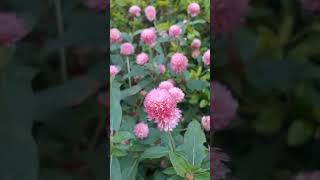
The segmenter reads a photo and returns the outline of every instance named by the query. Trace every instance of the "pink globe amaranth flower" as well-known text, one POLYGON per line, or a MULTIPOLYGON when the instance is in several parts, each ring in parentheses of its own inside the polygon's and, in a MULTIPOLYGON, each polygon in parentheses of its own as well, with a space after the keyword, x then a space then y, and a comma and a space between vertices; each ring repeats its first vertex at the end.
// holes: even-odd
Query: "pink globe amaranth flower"
POLYGON ((210 173, 211 179, 217 180, 221 180, 225 179, 230 170, 226 165, 225 163, 229 161, 229 157, 224 153, 219 150, 221 149, 215 148, 210 148, 210 173))
POLYGON ((13 46, 16 42, 20 40, 27 34, 27 30, 25 25, 23 21, 17 17, 15 13, 6 13, 2 12, 1 14, 0 12, 0 45, 2 45, 8 47, 13 46))
POLYGON ((304 9, 311 11, 320 11, 320 1, 318 0, 300 0, 304 9))
POLYGON ((237 112, 238 104, 236 100, 233 97, 231 93, 226 87, 215 81, 211 83, 211 92, 212 96, 211 101, 211 115, 213 118, 213 122, 212 124, 214 129, 217 130, 222 129, 229 125, 232 119, 235 118, 237 112))
POLYGON ((200 50, 198 49, 196 49, 192 51, 192 56, 195 60, 200 54, 200 50))
POLYGON ((130 43, 123 43, 120 48, 120 54, 127 56, 132 55, 134 52, 134 48, 132 44, 130 43))
POLYGON ((143 65, 147 63, 149 59, 148 54, 144 53, 141 53, 137 55, 136 58, 136 63, 140 65, 143 65))
POLYGON ((193 175, 191 174, 187 174, 186 176, 186 180, 193 180, 193 175))
POLYGON ((210 131, 210 116, 203 116, 201 120, 201 123, 204 128, 206 131, 210 131))
POLYGON ((166 70, 166 68, 163 64, 159 64, 158 66, 160 73, 160 74, 164 74, 166 70))
POLYGON ((146 44, 149 45, 153 45, 156 41, 157 37, 156 32, 154 28, 146 28, 148 29, 144 29, 141 33, 140 39, 146 44))
POLYGON ((295 180, 319 180, 320 178, 320 171, 316 171, 312 172, 305 172, 298 174, 295 178, 295 180))
POLYGON ((169 36, 174 38, 178 37, 181 33, 182 32, 181 28, 177 25, 172 25, 169 29, 169 36))
POLYGON ((201 40, 200 40, 196 38, 196 39, 193 40, 190 47, 192 48, 190 49, 195 49, 193 50, 198 49, 201 47, 201 40))
POLYGON ((171 131, 177 126, 179 121, 180 121, 181 117, 181 111, 177 108, 175 108, 171 116, 168 117, 160 120, 155 120, 155 121, 157 124, 157 128, 161 131, 167 132, 171 131))
POLYGON ((112 28, 110 31, 110 42, 113 43, 121 43, 122 39, 122 36, 120 31, 116 28, 112 28))
POLYGON ((152 6, 148 6, 145 8, 145 12, 146 18, 150 21, 154 21, 156 17, 156 9, 152 6))
POLYGON ((176 53, 172 55, 170 63, 170 66, 173 72, 178 73, 180 73, 186 70, 188 65, 188 60, 186 56, 181 53, 176 53))
POLYGON ((159 84, 158 88, 163 89, 169 90, 170 89, 174 87, 174 84, 171 82, 167 80, 168 81, 163 81, 159 84))
POLYGON ((118 74, 119 71, 117 67, 113 65, 110 65, 110 76, 113 77, 117 74, 118 74))
POLYGON ((197 16, 200 12, 200 8, 199 4, 198 4, 194 2, 190 4, 189 3, 187 10, 188 14, 189 14, 193 17, 197 16))
POLYGON ((203 61, 205 65, 210 65, 210 49, 206 51, 203 56, 203 61))
POLYGON ((139 139, 143 139, 147 137, 148 137, 149 132, 149 128, 148 125, 142 122, 141 122, 137 124, 136 125, 134 129, 134 132, 135 136, 139 139))
POLYGON ((128 11, 130 15, 135 16, 137 17, 141 15, 141 8, 138 6, 134 5, 130 7, 128 11))
POLYGON ((106 10, 107 6, 107 1, 105 0, 86 0, 85 5, 86 3, 86 6, 92 9, 96 9, 97 11, 101 11, 106 10))
POLYGON ((185 95, 181 89, 176 87, 173 87, 169 89, 169 92, 176 101, 178 103, 182 101, 183 101, 183 100, 185 96, 185 95))
POLYGON ((212 15, 213 19, 212 24, 213 28, 213 32, 216 34, 221 34, 233 31, 236 27, 244 21, 244 18, 248 10, 248 4, 249 0, 236 0, 238 1, 230 0, 222 0, 224 1, 218 0, 213 0, 212 15))

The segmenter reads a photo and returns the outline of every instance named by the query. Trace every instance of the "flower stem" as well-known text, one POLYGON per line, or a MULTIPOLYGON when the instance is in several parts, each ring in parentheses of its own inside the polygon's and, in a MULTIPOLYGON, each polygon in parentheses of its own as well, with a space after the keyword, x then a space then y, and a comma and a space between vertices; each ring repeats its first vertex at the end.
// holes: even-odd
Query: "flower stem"
MULTIPOLYGON (((130 66, 129 57, 128 55, 126 61, 127 59, 127 66, 128 74, 130 74, 130 66)), ((129 86, 131 89, 131 77, 130 76, 128 77, 129 81, 129 86)))

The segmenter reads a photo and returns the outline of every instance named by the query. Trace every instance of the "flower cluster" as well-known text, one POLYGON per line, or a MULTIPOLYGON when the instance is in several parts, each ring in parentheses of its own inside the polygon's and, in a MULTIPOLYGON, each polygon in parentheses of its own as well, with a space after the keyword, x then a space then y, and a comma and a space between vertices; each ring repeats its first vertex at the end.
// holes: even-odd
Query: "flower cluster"
POLYGON ((27 33, 27 30, 25 25, 24 22, 13 13, 0 13, 0 45, 6 46, 7 47, 12 46, 18 41, 24 37, 27 33))

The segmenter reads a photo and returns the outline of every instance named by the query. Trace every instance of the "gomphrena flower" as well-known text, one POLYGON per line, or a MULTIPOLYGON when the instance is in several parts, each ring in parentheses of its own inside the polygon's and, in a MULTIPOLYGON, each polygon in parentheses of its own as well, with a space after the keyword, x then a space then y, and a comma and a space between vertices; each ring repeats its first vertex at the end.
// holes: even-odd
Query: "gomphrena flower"
POLYGON ((147 63, 149 59, 148 54, 144 53, 141 53, 137 55, 136 58, 136 63, 140 65, 143 65, 147 63))
POLYGON ((174 88, 170 88, 169 91, 169 93, 173 96, 176 102, 177 103, 182 102, 183 98, 184 100, 185 95, 181 89, 176 87, 172 87, 174 88))
POLYGON ((121 33, 117 28, 114 28, 110 29, 110 42, 113 43, 121 43, 122 39, 121 33))
POLYGON ((134 48, 132 44, 130 43, 123 43, 120 47, 120 54, 127 56, 128 56, 134 53, 134 48))
POLYGON ((201 40, 196 38, 195 40, 194 38, 190 46, 192 50, 193 49, 199 49, 201 46, 201 40))
POLYGON ((320 178, 320 171, 316 171, 312 172, 306 172, 298 174, 295 178, 295 180, 319 180, 320 178))
POLYGON ((203 127, 206 131, 210 131, 210 116, 203 116, 201 120, 201 123, 203 127))
POLYGON ((158 87, 161 89, 169 90, 170 89, 174 87, 173 83, 172 82, 167 80, 168 81, 162 81, 159 85, 158 87))
POLYGON ((236 116, 238 105, 237 101, 234 99, 231 93, 226 87, 215 81, 211 84, 212 97, 211 100, 211 111, 213 119, 213 128, 216 130, 222 129, 229 125, 230 121, 236 116))
POLYGON ((203 56, 203 61, 205 65, 210 65, 210 49, 206 51, 203 56))
POLYGON ((172 55, 170 63, 170 66, 173 72, 178 73, 180 73, 186 70, 188 65, 188 60, 186 56, 181 53, 176 53, 172 55))
POLYGON ((311 11, 320 11, 320 1, 318 0, 301 0, 302 5, 304 9, 311 11))
POLYGON ((155 7, 151 6, 147 6, 145 9, 145 14, 146 18, 150 21, 154 21, 156 17, 156 11, 155 7))
POLYGON ((198 4, 194 2, 190 4, 189 3, 187 10, 188 14, 189 14, 193 17, 197 16, 200 12, 200 8, 199 4, 198 4))
POLYGON ((2 45, 8 47, 12 46, 13 45, 18 41, 22 39, 27 33, 27 30, 24 23, 21 19, 17 17, 15 13, 2 13, 4 12, 0 13, 0 45, 2 45))
POLYGON ((130 15, 135 16, 137 17, 141 15, 141 8, 138 6, 134 5, 130 7, 128 11, 130 15))
POLYGON ((229 157, 219 149, 217 148, 212 148, 208 149, 210 150, 210 173, 211 179, 217 180, 221 180, 225 179, 230 170, 226 165, 225 163, 229 161, 229 157))
POLYGON ((92 9, 96 9, 97 11, 101 11, 106 10, 107 6, 107 1, 105 0, 86 0, 85 5, 86 3, 86 6, 92 9))
POLYGON ((156 31, 154 28, 146 28, 148 29, 144 29, 141 33, 140 39, 146 44, 149 45, 153 45, 156 41, 157 38, 156 31))
POLYGON ((169 36, 174 38, 178 37, 181 33, 182 32, 181 28, 177 25, 172 25, 169 29, 169 36))
POLYGON ((192 50, 192 56, 195 60, 200 54, 201 53, 199 49, 196 49, 192 50))
POLYGON ((160 73, 160 74, 164 74, 166 70, 166 68, 163 64, 159 64, 158 66, 160 73))
POLYGON ((148 125, 142 122, 141 122, 137 124, 136 125, 134 129, 134 132, 135 136, 139 139, 143 139, 147 137, 148 137, 149 132, 149 128, 148 125))
POLYGON ((238 1, 230 0, 213 0, 212 6, 213 20, 213 29, 215 34, 220 34, 230 32, 234 30, 238 25, 242 23, 247 12, 248 8, 248 1, 250 0, 236 0, 238 1))
POLYGON ((117 74, 118 74, 119 71, 117 67, 113 65, 110 65, 110 76, 113 77, 117 74))

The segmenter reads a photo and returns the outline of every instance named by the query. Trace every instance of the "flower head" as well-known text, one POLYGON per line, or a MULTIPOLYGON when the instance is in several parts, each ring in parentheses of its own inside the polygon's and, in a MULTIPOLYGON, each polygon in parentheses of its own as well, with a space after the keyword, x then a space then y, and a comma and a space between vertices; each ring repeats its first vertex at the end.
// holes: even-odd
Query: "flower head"
POLYGON ((21 39, 27 34, 27 30, 23 21, 16 16, 16 14, 12 13, 0 13, 0 45, 3 45, 7 47, 11 46, 21 39))
POLYGON ((134 53, 134 48, 132 44, 130 43, 123 43, 120 48, 120 54, 127 56, 128 56, 134 53))
POLYGON ((160 74, 164 74, 166 69, 166 68, 163 64, 159 64, 158 66, 160 73, 160 74))
POLYGON ((172 25, 169 29, 169 36, 174 38, 178 37, 181 33, 182 32, 181 28, 177 25, 172 25))
POLYGON ((147 137, 148 137, 149 132, 149 128, 148 125, 142 122, 141 122, 137 124, 136 125, 134 129, 134 132, 135 136, 139 139, 143 139, 147 137))
POLYGON ((118 74, 119 71, 117 67, 113 65, 110 65, 110 76, 113 77, 117 74, 118 74))
POLYGON ((187 10, 188 14, 189 14, 193 17, 197 16, 200 12, 200 8, 199 4, 198 4, 194 2, 190 4, 189 3, 187 10))
POLYGON ((300 0, 304 9, 311 11, 320 11, 320 1, 318 0, 300 0))
POLYGON ((137 55, 136 58, 136 63, 140 65, 143 65, 147 63, 149 59, 148 54, 144 53, 141 53, 137 55))
POLYGON ((121 32, 116 28, 112 28, 110 31, 110 42, 113 43, 120 43, 122 40, 121 32))
POLYGON ((96 9, 98 11, 102 11, 106 9, 107 7, 107 1, 105 0, 86 0, 85 5, 86 3, 86 6, 92 9, 96 9))
POLYGON ((172 55, 170 63, 170 66, 173 72, 178 73, 180 73, 186 70, 188 65, 188 60, 186 56, 181 53, 176 53, 172 55))
POLYGON ((181 89, 176 87, 173 87, 169 89, 169 92, 176 101, 177 103, 181 102, 184 98, 185 95, 181 89))
POLYGON ((144 29, 141 33, 141 37, 140 38, 145 44, 149 45, 153 45, 156 41, 157 37, 156 32, 154 28, 146 28, 148 29, 144 29))
POLYGON ((200 54, 200 50, 198 49, 196 49, 192 51, 192 56, 195 60, 200 54))
POLYGON ((137 16, 137 17, 141 15, 141 8, 138 6, 134 5, 130 7, 128 13, 129 11, 129 14, 133 16, 137 16))
POLYGON ((193 39, 193 40, 190 47, 192 48, 190 49, 199 49, 201 46, 201 40, 196 38, 197 39, 193 39))
POLYGON ((159 85, 158 87, 161 89, 165 89, 168 90, 174 87, 173 83, 167 80, 168 81, 162 81, 159 85))
POLYGON ((203 61, 205 65, 210 65, 210 49, 206 51, 203 56, 203 61))
POLYGON ((201 120, 201 123, 204 128, 206 131, 210 131, 210 116, 203 116, 201 120))
POLYGON ((150 21, 154 21, 156 17, 156 9, 152 6, 148 6, 145 8, 145 12, 146 18, 150 21))

